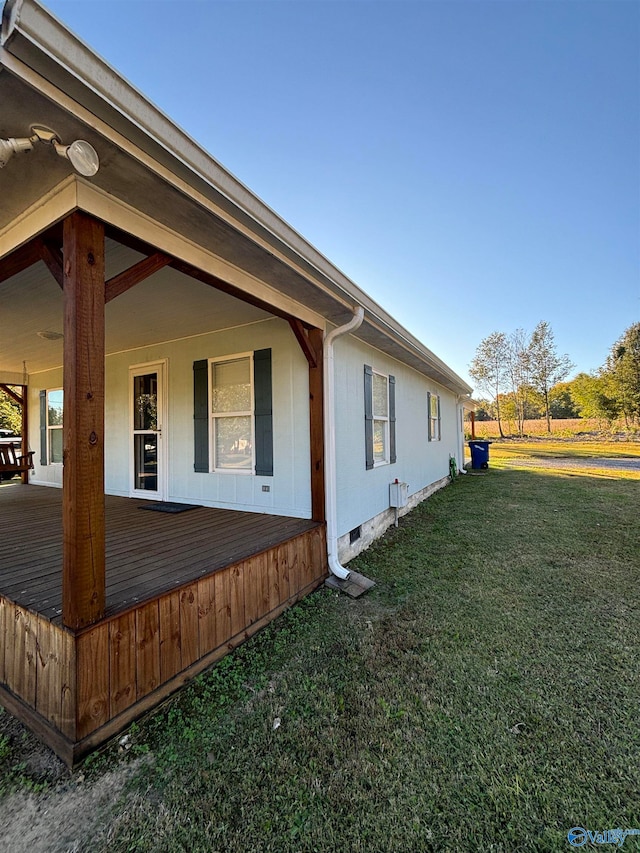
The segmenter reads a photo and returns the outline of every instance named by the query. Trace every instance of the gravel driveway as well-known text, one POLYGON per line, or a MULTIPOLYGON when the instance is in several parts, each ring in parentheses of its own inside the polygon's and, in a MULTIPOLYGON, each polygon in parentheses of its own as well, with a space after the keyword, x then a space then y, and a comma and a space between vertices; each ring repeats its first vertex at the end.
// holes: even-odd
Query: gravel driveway
POLYGON ((507 464, 517 467, 525 466, 529 467, 566 468, 575 468, 579 467, 586 468, 619 469, 633 471, 640 471, 640 458, 634 457, 601 458, 589 457, 555 458, 551 457, 539 457, 534 459, 530 458, 522 459, 517 458, 506 460, 507 464))

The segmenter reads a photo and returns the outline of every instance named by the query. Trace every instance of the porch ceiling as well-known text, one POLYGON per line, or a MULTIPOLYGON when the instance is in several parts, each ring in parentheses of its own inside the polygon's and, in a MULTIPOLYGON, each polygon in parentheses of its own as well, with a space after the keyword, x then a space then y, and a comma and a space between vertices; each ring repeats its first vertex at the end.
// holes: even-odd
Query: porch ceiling
MULTIPOLYGON (((107 354, 264 320, 273 315, 214 289, 172 269, 166 267, 108 303, 105 312, 107 354)), ((0 336, 0 367, 3 372, 22 372, 24 361, 30 374, 62 365, 62 339, 52 340, 41 337, 38 332, 63 332, 62 291, 43 262, 39 263, 5 281, 0 287, 0 314, 3 332, 0 336)), ((128 268, 144 256, 109 239, 106 243, 107 279, 128 268)))

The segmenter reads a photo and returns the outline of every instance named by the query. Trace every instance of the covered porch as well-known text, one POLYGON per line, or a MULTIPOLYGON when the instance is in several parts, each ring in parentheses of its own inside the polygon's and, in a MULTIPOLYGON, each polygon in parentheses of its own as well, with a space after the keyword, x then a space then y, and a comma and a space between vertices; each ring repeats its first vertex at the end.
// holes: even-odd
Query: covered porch
POLYGON ((9 483, 0 486, 0 633, 3 640, 0 661, 0 697, 9 710, 22 718, 70 765, 252 634, 321 583, 326 575, 325 526, 314 521, 201 507, 177 513, 149 511, 147 501, 105 496, 106 602, 104 618, 76 633, 62 626, 62 490, 9 483))
POLYGON ((8 4, 0 39, 0 139, 5 139, 0 224, 0 385, 23 410, 22 453, 33 453, 34 470, 23 474, 29 485, 0 485, 0 700, 71 765, 322 582, 327 573, 325 467, 324 337, 327 324, 339 325, 353 317, 352 285, 285 223, 35 3, 8 4), (214 366, 236 359, 249 369, 245 406, 214 409, 214 366), (132 497, 146 474, 154 476, 159 499, 200 505, 180 515, 143 511, 132 497), (217 443, 218 416, 226 416, 254 457, 242 472, 224 459, 226 438, 217 443), (51 140, 84 142, 95 149, 97 171, 83 171, 53 150, 51 140), (156 399, 153 424, 137 425, 133 391, 139 377, 156 376, 140 393, 156 399), (36 126, 45 135, 32 144, 36 126))
MULTIPOLYGON (((9 332, 0 345, 0 383, 18 389, 26 427, 22 445, 36 449, 36 476, 52 485, 10 483, 0 486, 0 701, 46 742, 70 767, 318 586, 328 574, 324 510, 324 466, 322 330, 189 264, 184 264, 86 212, 75 211, 0 259, 0 307, 9 332), (196 366, 206 364, 213 335, 227 336, 222 355, 250 348, 260 334, 269 353, 269 392, 259 411, 255 392, 255 421, 267 411, 266 448, 271 468, 240 478, 233 472, 216 473, 210 461, 200 467, 191 450, 209 442, 209 405, 198 392, 196 366), (149 511, 149 499, 116 496, 105 480, 119 470, 126 474, 129 452, 123 437, 132 413, 122 392, 127 373, 162 363, 165 377, 171 361, 171 384, 164 384, 173 421, 157 423, 157 437, 164 445, 164 468, 174 474, 160 499, 197 505, 179 514, 149 511), (297 516, 265 502, 286 492, 287 482, 307 494, 308 508, 292 503, 297 516), (65 402, 61 428, 51 418, 51 389, 65 402), (296 387, 283 417, 282 390, 296 387), (287 365, 302 381, 285 383, 287 365), (54 338, 37 333, 42 328, 61 330, 54 338), (294 440, 287 444, 282 428, 289 423, 294 440), (202 347, 191 368, 190 346, 202 347), (19 363, 30 365, 20 383, 19 363), (276 350, 276 366, 271 377, 271 351, 276 350), (235 496, 240 490, 244 494, 248 509, 235 496), (307 451, 295 457, 290 445, 307 451), (233 509, 213 509, 226 501, 233 509)), ((157 478, 159 450, 153 460, 157 478)))

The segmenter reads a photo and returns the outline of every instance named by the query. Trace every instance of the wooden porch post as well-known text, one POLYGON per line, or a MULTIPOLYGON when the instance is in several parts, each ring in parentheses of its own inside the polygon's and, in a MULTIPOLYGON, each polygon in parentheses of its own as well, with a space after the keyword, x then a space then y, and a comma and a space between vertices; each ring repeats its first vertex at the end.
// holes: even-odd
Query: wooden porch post
POLYGON ((325 522, 325 476, 324 453, 323 376, 323 343, 324 335, 321 329, 313 328, 308 331, 308 341, 315 357, 315 366, 310 361, 309 368, 310 419, 312 520, 321 522, 325 522))
MULTIPOLYGON (((21 407, 21 453, 26 460, 29 446, 28 435, 28 400, 27 396, 28 390, 28 385, 21 385, 21 396, 22 400, 21 407)), ((29 471, 24 471, 21 475, 22 484, 28 484, 29 480, 29 471)))
POLYGON ((104 225, 81 212, 74 212, 64 222, 63 238, 64 278, 63 296, 64 312, 63 524, 63 623, 74 630, 90 624, 103 617, 105 606, 104 444, 104 317, 105 295, 104 225))

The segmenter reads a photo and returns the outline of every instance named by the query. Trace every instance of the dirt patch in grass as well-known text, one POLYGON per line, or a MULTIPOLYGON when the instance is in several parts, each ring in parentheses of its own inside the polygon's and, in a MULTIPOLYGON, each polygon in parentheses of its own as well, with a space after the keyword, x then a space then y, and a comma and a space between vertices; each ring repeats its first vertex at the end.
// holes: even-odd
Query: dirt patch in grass
POLYGON ((18 721, 0 707, 0 837, 3 849, 9 853, 66 853, 92 849, 90 840, 99 837, 108 827, 119 797, 125 786, 148 760, 145 755, 130 760, 114 746, 109 768, 96 774, 87 768, 71 773, 55 754, 18 721))
POLYGON ((139 764, 145 760, 140 757, 136 762, 120 766, 88 781, 83 774, 79 772, 65 784, 59 784, 44 793, 17 791, 5 798, 0 805, 0 833, 3 843, 3 849, 15 853, 69 853, 91 849, 91 838, 97 839, 107 831, 125 784, 138 770, 139 764))

